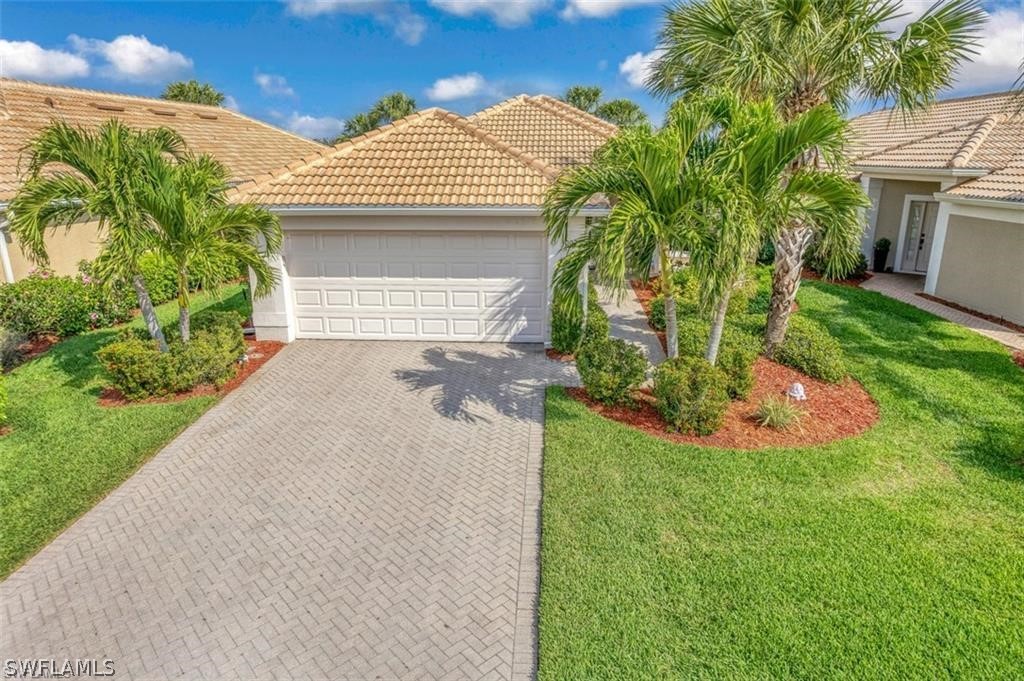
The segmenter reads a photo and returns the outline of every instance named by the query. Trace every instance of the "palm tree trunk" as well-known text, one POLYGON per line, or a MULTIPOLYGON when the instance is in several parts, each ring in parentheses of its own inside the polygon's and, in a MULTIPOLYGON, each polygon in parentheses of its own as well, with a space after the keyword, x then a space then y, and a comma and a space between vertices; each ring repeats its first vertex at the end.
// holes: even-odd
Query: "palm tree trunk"
POLYGON ((664 299, 666 324, 667 352, 668 359, 678 357, 678 328, 676 304, 676 294, 667 245, 661 245, 659 249, 659 261, 661 272, 662 284, 661 288, 664 299))
POLYGON ((168 352, 168 346, 155 311, 152 301, 145 286, 144 280, 141 275, 136 275, 132 277, 132 284, 137 296, 140 310, 150 335, 157 343, 158 347, 161 352, 168 352))
POLYGON ((732 289, 730 285, 724 292, 718 304, 712 321, 707 348, 706 347, 705 359, 712 365, 716 364, 724 328, 727 311, 731 296, 732 289))
POLYGON ((180 270, 178 276, 179 329, 181 337, 183 343, 187 343, 190 339, 190 315, 188 289, 188 280, 186 270, 180 270))
POLYGON ((765 335, 765 345, 766 355, 771 356, 776 348, 783 342, 801 278, 803 258, 812 236, 812 229, 800 223, 783 230, 775 244, 775 255, 770 306, 765 335))

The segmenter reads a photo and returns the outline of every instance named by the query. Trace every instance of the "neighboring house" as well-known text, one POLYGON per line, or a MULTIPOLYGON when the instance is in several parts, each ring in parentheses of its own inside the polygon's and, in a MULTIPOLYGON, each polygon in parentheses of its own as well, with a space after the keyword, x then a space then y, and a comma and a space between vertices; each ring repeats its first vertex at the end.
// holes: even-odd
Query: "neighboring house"
POLYGON ((895 272, 924 275, 923 292, 954 303, 1024 325, 1024 113, 1020 109, 1021 100, 1008 92, 940 101, 919 113, 905 116, 891 110, 877 111, 853 119, 855 170, 861 174, 861 181, 873 204, 868 212, 863 250, 870 264, 874 242, 885 237, 893 243, 886 266, 895 272))
MULTIPOLYGON (((26 276, 32 266, 6 228, 2 213, 23 179, 24 167, 23 149, 33 136, 54 120, 61 119, 76 126, 97 127, 107 119, 116 118, 133 127, 143 129, 164 126, 174 129, 183 137, 191 150, 212 154, 229 168, 235 181, 243 181, 325 148, 319 144, 223 108, 78 89, 0 78, 0 240, 1 281, 14 281, 26 276)), ((75 273, 79 260, 95 258, 101 238, 94 223, 86 223, 67 231, 59 230, 47 237, 47 249, 53 269, 61 274, 75 273)))
MULTIPOLYGON (((272 296, 254 302, 254 323, 261 338, 289 341, 300 338, 546 342, 549 338, 550 278, 561 251, 546 236, 540 207, 546 190, 563 169, 586 161, 618 128, 552 98, 518 96, 467 118, 441 109, 427 109, 293 163, 279 171, 237 187, 239 196, 267 206, 281 217, 285 238, 283 253, 275 261, 281 281, 272 296)), ((579 234, 587 216, 607 214, 607 208, 597 203, 583 211, 572 231, 579 234)))

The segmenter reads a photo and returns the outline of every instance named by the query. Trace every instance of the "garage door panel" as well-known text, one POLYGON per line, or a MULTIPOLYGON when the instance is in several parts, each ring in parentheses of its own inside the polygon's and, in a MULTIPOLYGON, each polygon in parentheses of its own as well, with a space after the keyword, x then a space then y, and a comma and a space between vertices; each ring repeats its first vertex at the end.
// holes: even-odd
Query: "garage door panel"
POLYGON ((387 233, 326 232, 288 236, 284 257, 291 279, 298 337, 314 338, 362 338, 482 340, 537 342, 543 340, 545 243, 542 233, 460 233, 412 232, 387 233))

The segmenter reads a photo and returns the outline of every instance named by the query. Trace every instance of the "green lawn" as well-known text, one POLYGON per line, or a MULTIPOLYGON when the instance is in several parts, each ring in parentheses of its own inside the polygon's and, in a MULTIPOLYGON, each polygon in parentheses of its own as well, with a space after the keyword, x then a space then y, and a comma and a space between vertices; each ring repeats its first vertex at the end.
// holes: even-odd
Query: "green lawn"
MULTIPOLYGON (((58 343, 44 355, 14 370, 7 378, 10 402, 10 424, 14 431, 0 440, 0 577, 5 576, 53 538, 71 522, 129 476, 154 453, 213 404, 216 397, 199 397, 178 402, 103 409, 95 401, 104 384, 101 368, 94 357, 94 351, 117 333, 112 329, 102 329, 58 343)), ((209 308, 236 309, 249 316, 249 302, 242 287, 238 285, 225 289, 218 298, 202 295, 193 300, 193 311, 209 308)), ((160 320, 168 324, 177 318, 177 303, 173 302, 159 307, 160 320)))
POLYGON ((799 297, 801 312, 822 322, 843 342, 853 373, 879 402, 882 422, 862 436, 824 447, 737 452, 671 444, 598 417, 556 388, 548 394, 545 438, 540 639, 540 679, 756 678, 1019 679, 1024 669, 1024 375, 999 345, 909 306, 860 289, 805 283, 799 297))

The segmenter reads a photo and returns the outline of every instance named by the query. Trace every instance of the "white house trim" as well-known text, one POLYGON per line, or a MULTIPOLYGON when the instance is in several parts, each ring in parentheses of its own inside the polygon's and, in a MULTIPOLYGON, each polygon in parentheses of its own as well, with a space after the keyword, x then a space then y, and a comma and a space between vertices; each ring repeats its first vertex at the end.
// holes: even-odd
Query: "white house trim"
POLYGON ((862 252, 868 262, 872 262, 878 215, 880 205, 882 190, 884 183, 882 179, 863 174, 860 181, 863 190, 870 200, 870 205, 862 211, 864 223, 864 235, 862 239, 862 252))
MULTIPOLYGON (((893 271, 897 273, 903 273, 902 264, 904 257, 904 248, 906 241, 906 233, 910 210, 910 204, 914 201, 937 202, 933 195, 907 194, 904 198, 904 202, 901 219, 897 245, 897 249, 893 264, 893 271)), ((938 235, 938 227, 933 235, 932 250, 932 255, 935 250, 935 241, 938 235)), ((932 261, 930 253, 929 264, 930 269, 932 261)), ((920 274, 920 272, 910 272, 916 274, 920 274)))
POLYGON ((940 200, 933 239, 925 281, 924 292, 934 296, 937 286, 947 232, 951 204, 940 200))
MULTIPOLYGON (((942 201, 964 206, 969 206, 992 209, 988 214, 990 216, 999 211, 1012 211, 1017 212, 1024 211, 1024 202, 1016 202, 997 199, 989 199, 966 197, 957 195, 953 195, 943 192, 938 192, 934 194, 935 199, 942 201)), ((1002 213, 995 217, 989 219, 1007 219, 1006 213, 1002 213)))

